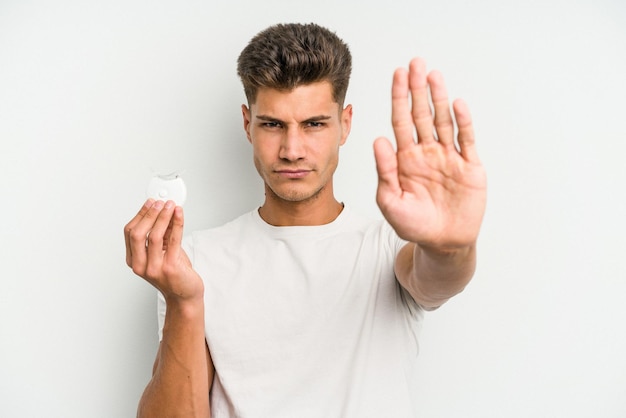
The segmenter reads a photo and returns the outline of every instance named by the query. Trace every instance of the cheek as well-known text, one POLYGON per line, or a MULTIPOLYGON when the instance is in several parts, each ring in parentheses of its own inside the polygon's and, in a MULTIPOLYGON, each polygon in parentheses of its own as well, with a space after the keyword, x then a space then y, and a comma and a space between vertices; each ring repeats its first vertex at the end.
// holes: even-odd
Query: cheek
POLYGON ((253 159, 254 165, 258 175, 264 182, 268 182, 269 181, 269 177, 267 174, 268 170, 267 169, 267 165, 264 165, 262 161, 255 155, 254 154, 253 159))
POLYGON ((260 149, 255 148, 254 150, 253 148, 253 158, 254 164, 258 171, 260 172, 263 166, 267 164, 266 160, 264 158, 263 154, 260 149))
POLYGON ((265 178, 269 175, 272 170, 272 168, 276 163, 276 158, 275 154, 270 147, 264 146, 259 146, 257 141, 253 146, 253 160, 255 167, 257 171, 261 176, 261 177, 265 178))
POLYGON ((335 169, 338 164, 339 152, 339 148, 335 146, 326 150, 325 151, 324 156, 324 160, 326 168, 325 170, 333 173, 335 169))
POLYGON ((266 143, 266 146, 261 146, 264 142, 257 140, 253 142, 253 152, 255 160, 265 161, 267 159, 269 152, 267 145, 266 143))

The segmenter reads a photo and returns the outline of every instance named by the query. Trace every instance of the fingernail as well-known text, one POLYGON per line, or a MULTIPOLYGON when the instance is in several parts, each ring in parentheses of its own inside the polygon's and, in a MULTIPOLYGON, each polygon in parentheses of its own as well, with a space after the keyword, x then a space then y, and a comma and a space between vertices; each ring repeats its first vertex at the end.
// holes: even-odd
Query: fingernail
POLYGON ((174 202, 170 200, 168 200, 165 204, 165 209, 170 209, 174 206, 174 202))
POLYGON ((154 206, 153 207, 158 210, 162 209, 164 204, 164 202, 160 200, 157 200, 154 204, 154 206))

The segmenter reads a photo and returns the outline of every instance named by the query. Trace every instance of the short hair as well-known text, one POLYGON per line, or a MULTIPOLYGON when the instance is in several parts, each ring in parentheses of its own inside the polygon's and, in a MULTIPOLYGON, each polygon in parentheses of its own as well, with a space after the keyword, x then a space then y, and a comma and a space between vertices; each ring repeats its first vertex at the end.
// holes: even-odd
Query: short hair
POLYGON ((351 53, 346 43, 328 29, 313 23, 304 24, 292 23, 273 25, 255 35, 242 51, 237 60, 237 72, 242 82, 245 94, 249 104, 255 103, 259 88, 268 88, 289 91, 299 86, 324 81, 331 82, 333 99, 343 107, 351 72, 351 53))

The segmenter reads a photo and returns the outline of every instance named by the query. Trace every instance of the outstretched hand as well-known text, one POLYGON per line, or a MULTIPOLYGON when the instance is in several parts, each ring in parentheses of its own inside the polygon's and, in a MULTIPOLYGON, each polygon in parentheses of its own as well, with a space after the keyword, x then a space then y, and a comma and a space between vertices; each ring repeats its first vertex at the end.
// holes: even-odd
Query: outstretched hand
POLYGON ((428 247, 442 249, 452 249, 472 245, 477 239, 486 204, 486 174, 477 154, 471 117, 467 105, 461 100, 453 101, 454 118, 451 112, 445 85, 441 74, 435 70, 427 74, 425 62, 418 57, 410 62, 408 71, 404 68, 397 69, 394 75, 392 90, 392 124, 397 146, 395 151, 388 138, 377 138, 374 147, 378 176, 377 202, 384 216, 401 238, 428 247), (431 110, 431 99, 434 114, 431 110))

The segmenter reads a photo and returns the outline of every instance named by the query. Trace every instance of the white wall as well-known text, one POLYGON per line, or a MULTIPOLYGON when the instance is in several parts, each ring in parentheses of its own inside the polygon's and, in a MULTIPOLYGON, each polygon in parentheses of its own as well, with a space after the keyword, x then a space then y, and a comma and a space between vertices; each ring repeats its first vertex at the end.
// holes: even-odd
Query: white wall
POLYGON ((216 225, 260 203, 262 196, 240 121, 241 88, 235 74, 235 58, 248 39, 265 26, 282 21, 315 21, 336 30, 352 47, 355 67, 349 98, 355 109, 353 134, 344 149, 337 179, 338 197, 367 213, 378 214, 374 201, 376 181, 371 145, 375 136, 391 134, 389 91, 392 70, 418 54, 444 73, 452 96, 465 98, 473 111, 481 155, 489 172, 489 204, 480 241, 480 264, 475 279, 465 292, 443 308, 428 315, 422 335, 422 417, 626 417, 626 306, 624 162, 626 97, 626 5, 620 0, 433 1, 361 2, 271 0, 228 2, 122 0, 86 1, 1 0, 0 11, 0 417, 131 417, 148 378, 157 345, 154 291, 125 267, 122 227, 139 208, 152 170, 182 170, 190 192, 186 210, 188 230, 216 225))

